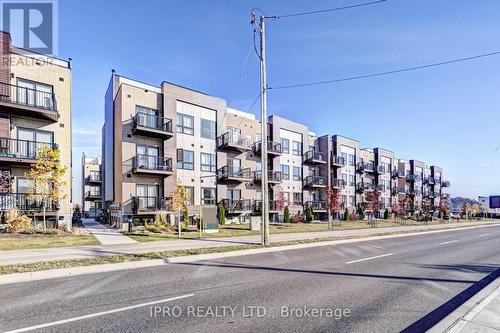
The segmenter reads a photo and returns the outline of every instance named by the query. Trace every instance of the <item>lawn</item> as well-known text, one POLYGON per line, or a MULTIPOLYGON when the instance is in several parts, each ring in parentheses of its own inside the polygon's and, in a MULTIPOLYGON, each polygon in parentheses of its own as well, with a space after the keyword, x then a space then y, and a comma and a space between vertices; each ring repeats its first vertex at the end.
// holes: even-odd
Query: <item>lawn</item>
POLYGON ((90 235, 58 235, 30 234, 0 234, 0 251, 11 250, 47 248, 72 246, 89 245, 96 245, 100 244, 94 236, 90 235))

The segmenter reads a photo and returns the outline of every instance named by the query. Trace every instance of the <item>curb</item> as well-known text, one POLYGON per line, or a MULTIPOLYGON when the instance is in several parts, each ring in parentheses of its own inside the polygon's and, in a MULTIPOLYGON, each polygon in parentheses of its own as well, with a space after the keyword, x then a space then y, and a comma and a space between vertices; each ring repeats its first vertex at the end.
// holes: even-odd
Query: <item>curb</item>
POLYGON ((293 245, 277 246, 266 248, 249 249, 218 253, 211 253, 195 255, 174 257, 170 258, 123 262, 121 263, 92 265, 39 271, 34 272, 18 273, 0 275, 0 285, 37 281, 56 278, 60 278, 116 271, 164 266, 164 265, 226 258, 284 251, 326 246, 345 244, 402 237, 408 237, 431 233, 438 233, 488 227, 499 226, 500 224, 490 224, 488 225, 482 225, 466 227, 424 231, 420 231, 402 234, 398 234, 377 236, 328 241, 321 241, 310 243, 293 245))

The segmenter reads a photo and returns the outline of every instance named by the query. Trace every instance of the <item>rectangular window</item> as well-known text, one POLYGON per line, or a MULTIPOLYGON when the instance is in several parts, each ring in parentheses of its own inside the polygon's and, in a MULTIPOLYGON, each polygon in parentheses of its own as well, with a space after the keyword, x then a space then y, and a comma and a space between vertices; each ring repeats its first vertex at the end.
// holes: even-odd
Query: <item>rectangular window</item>
POLYGON ((344 207, 347 202, 347 197, 346 195, 342 195, 341 198, 341 202, 344 207))
POLYGON ((283 192, 283 196, 285 205, 288 205, 290 202, 290 193, 288 192, 283 192))
POLYGON ((301 143, 296 141, 292 141, 292 154, 297 156, 301 156, 302 152, 301 147, 301 143))
POLYGON ((293 204, 296 205, 302 205, 302 193, 293 193, 293 204))
POLYGON ((201 137, 204 138, 211 139, 215 139, 216 135, 216 123, 213 121, 201 118, 201 137))
POLYGON ((287 165, 283 165, 281 166, 282 170, 282 179, 285 180, 289 180, 290 178, 289 166, 287 165))
POLYGON ((90 189, 90 194, 93 196, 100 196, 100 187, 98 186, 91 186, 90 189))
POLYGON ((190 206, 194 205, 194 187, 189 186, 185 186, 187 201, 187 205, 190 206))
POLYGON ((343 173, 342 175, 342 179, 346 185, 348 182, 348 175, 343 173))
POLYGON ((193 116, 186 115, 178 113, 177 114, 176 120, 177 122, 177 131, 178 133, 182 133, 190 135, 194 135, 194 120, 193 116))
POLYGON ((20 193, 28 193, 29 190, 33 188, 34 182, 34 180, 28 178, 24 178, 18 177, 17 180, 17 192, 20 193))
POLYGON ((302 179, 301 175, 301 171, 302 171, 300 167, 298 167, 294 166, 293 169, 293 180, 296 181, 301 181, 302 179))
POLYGON ((214 188, 202 188, 201 191, 201 204, 204 205, 215 205, 216 203, 216 199, 215 195, 216 189, 214 188))
POLYGON ((289 154, 289 139, 283 139, 285 138, 281 139, 282 148, 282 152, 288 154, 289 154))
POLYGON ((17 102, 20 103, 43 108, 54 110, 53 86, 41 83, 22 79, 18 79, 17 82, 18 87, 16 92, 17 96, 17 102))
POLYGON ((53 132, 43 131, 31 129, 23 128, 18 128, 17 133, 17 139, 19 140, 16 144, 16 155, 23 157, 36 157, 37 149, 43 146, 49 146, 50 148, 53 143, 53 132))
POLYGON ((158 186, 154 185, 141 185, 137 184, 136 187, 136 195, 138 198, 139 209, 155 209, 159 208, 158 186))
POLYGON ((344 163, 348 161, 348 154, 344 152, 342 152, 341 155, 344 161, 344 163))
POLYGON ((194 170, 194 152, 192 151, 181 149, 177 149, 177 168, 179 169, 194 170))
POLYGON ((229 201, 234 201, 242 199, 241 198, 241 190, 239 189, 227 189, 227 199, 231 200, 229 201))
POLYGON ((350 205, 351 207, 355 207, 355 196, 349 196, 350 205))
POLYGON ((349 186, 354 186, 355 184, 355 182, 354 175, 349 175, 349 186))
POLYGON ((205 153, 201 153, 201 171, 210 172, 216 172, 216 155, 214 154, 205 153))
POLYGON ((350 166, 354 166, 355 164, 355 156, 353 154, 349 154, 348 157, 349 164, 350 166))

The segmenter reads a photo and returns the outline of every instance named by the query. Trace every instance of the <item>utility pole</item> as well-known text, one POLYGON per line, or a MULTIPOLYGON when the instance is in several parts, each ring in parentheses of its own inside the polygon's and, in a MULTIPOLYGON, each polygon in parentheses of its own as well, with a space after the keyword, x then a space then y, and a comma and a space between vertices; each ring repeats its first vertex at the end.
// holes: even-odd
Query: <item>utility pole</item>
POLYGON ((261 244, 267 246, 269 245, 269 199, 268 176, 268 159, 267 150, 268 146, 267 129, 267 93, 266 70, 265 45, 265 19, 270 18, 276 18, 272 16, 260 16, 259 24, 257 26, 255 12, 252 10, 252 19, 251 23, 260 34, 260 56, 259 54, 261 68, 260 68, 261 90, 260 88, 261 98, 261 159, 262 203, 262 211, 261 244))

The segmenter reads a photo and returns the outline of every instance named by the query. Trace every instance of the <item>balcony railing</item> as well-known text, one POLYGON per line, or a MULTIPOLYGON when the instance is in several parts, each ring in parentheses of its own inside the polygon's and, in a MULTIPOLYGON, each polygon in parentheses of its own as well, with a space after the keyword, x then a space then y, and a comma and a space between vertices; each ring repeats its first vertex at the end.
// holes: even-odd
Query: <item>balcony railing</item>
POLYGON ((391 192, 393 195, 404 194, 406 193, 406 190, 404 186, 396 186, 398 187, 393 187, 391 190, 391 192))
POLYGON ((346 181, 343 179, 338 179, 334 178, 333 180, 332 178, 332 182, 331 186, 334 188, 344 188, 346 185, 346 181))
POLYGON ((374 164, 370 162, 359 162, 357 166, 358 171, 361 172, 374 172, 375 170, 374 164))
POLYGON ((318 176, 307 176, 304 180, 304 186, 307 187, 323 187, 327 186, 327 179, 326 177, 318 176))
POLYGON ((376 190, 380 192, 384 192, 386 188, 385 185, 377 185, 376 188, 376 190))
POLYGON ((395 178, 404 178, 405 176, 405 171, 399 170, 394 170, 392 173, 392 177, 395 178))
MULTIPOLYGON (((254 200, 253 205, 253 211, 256 212, 262 212, 262 208, 263 202, 262 200, 254 200)), ((269 201, 269 212, 275 212, 280 211, 280 208, 279 210, 275 201, 269 201)))
POLYGON ((250 168, 244 168, 227 165, 218 169, 217 173, 217 177, 218 181, 222 181, 226 180, 231 181, 241 181, 239 182, 247 181, 251 181, 253 177, 252 176, 252 172, 250 168))
POLYGON ((425 183, 433 185, 431 184, 435 184, 435 180, 434 177, 430 176, 429 176, 425 178, 425 183))
POLYGON ((90 182, 101 182, 101 180, 102 182, 101 173, 92 173, 87 177, 87 181, 90 182))
POLYGON ((139 134, 149 134, 155 136, 161 135, 168 137, 173 136, 173 128, 171 119, 165 118, 155 115, 147 114, 148 113, 137 112, 133 118, 133 129, 134 133, 139 132, 139 134))
POLYGON ((25 193, 2 193, 0 196, 0 211, 6 211, 13 208, 16 208, 22 211, 42 211, 45 204, 45 211, 54 211, 58 209, 58 206, 56 202, 47 201, 47 197, 43 195, 29 195, 25 193))
POLYGON ((250 138, 242 136, 236 133, 232 132, 228 132, 218 137, 217 138, 217 146, 219 150, 228 149, 234 149, 244 151, 252 149, 251 144, 250 138))
MULTIPOLYGON (((268 154, 276 155, 280 155, 282 152, 282 148, 281 143, 271 141, 267 141, 267 150, 268 154)), ((261 141, 257 142, 253 145, 253 151, 258 155, 261 151, 262 145, 261 141)))
POLYGON ((56 103, 55 94, 51 92, 42 91, 20 86, 3 83, 0 83, 0 101, 4 102, 8 102, 20 105, 34 107, 40 109, 55 111, 57 110, 56 103))
POLYGON ((170 207, 166 198, 157 196, 132 196, 132 210, 134 214, 140 211, 152 211, 165 210, 169 211, 170 207))
POLYGON ((0 140, 0 160, 3 158, 10 158, 25 159, 34 160, 37 158, 38 150, 43 147, 48 147, 51 149, 56 149, 59 147, 55 144, 42 142, 23 140, 1 137, 0 140))
POLYGON ((326 159, 323 153, 315 151, 316 150, 310 150, 303 154, 303 163, 308 164, 322 164, 326 163, 326 159))
POLYGON ((346 161, 344 157, 342 156, 336 155, 332 153, 331 156, 331 162, 332 166, 338 166, 342 167, 346 165, 346 161))
POLYGON ((448 181, 442 181, 441 184, 442 187, 450 187, 450 182, 448 181))
POLYGON ((241 213, 249 211, 252 211, 252 207, 251 200, 249 199, 223 199, 218 203, 223 205, 226 213, 241 213))
POLYGON ((315 210, 316 211, 326 210, 327 209, 327 205, 325 201, 308 201, 305 203, 305 207, 311 207, 314 213, 315 210))
POLYGON ((84 197, 92 199, 93 198, 101 198, 101 191, 100 191, 91 190, 86 192, 86 196, 84 197))
MULTIPOLYGON (((280 171, 276 171, 268 170, 268 182, 274 183, 278 183, 281 182, 282 176, 281 178, 282 173, 280 171)), ((262 171, 260 170, 256 170, 254 173, 254 178, 255 182, 261 182, 262 180, 262 171)))
POLYGON ((377 165, 376 167, 375 165, 374 171, 377 173, 382 174, 386 172, 385 167, 384 165, 377 165))
POLYGON ((412 182, 416 182, 421 180, 421 175, 415 174, 409 174, 406 176, 406 180, 412 182))
POLYGON ((170 158, 163 157, 152 155, 139 154, 134 157, 133 162, 133 171, 137 173, 138 172, 155 173, 164 173, 168 174, 172 172, 172 159, 170 158))
POLYGON ((363 192, 364 191, 374 191, 375 189, 375 185, 370 183, 360 182, 356 184, 356 190, 359 191, 363 192))

